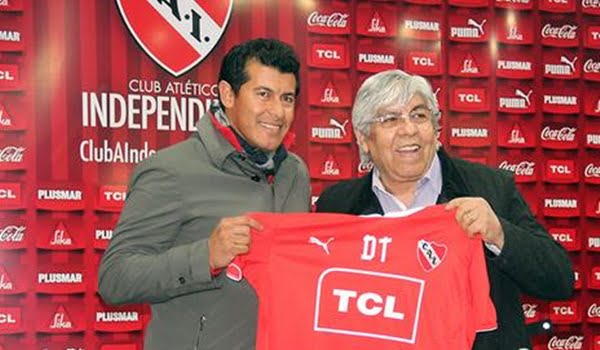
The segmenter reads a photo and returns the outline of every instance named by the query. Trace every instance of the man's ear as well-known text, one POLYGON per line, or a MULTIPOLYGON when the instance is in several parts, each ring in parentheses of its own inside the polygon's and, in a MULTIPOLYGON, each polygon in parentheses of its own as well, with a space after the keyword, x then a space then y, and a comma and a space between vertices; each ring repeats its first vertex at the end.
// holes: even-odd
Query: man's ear
POLYGON ((369 152, 369 147, 367 141, 367 136, 360 132, 356 132, 355 135, 356 135, 357 143, 361 151, 368 154, 369 152))
POLYGON ((221 80, 218 84, 219 95, 222 103, 223 105, 222 107, 229 109, 233 107, 235 99, 235 94, 232 87, 231 86, 227 81, 221 80))

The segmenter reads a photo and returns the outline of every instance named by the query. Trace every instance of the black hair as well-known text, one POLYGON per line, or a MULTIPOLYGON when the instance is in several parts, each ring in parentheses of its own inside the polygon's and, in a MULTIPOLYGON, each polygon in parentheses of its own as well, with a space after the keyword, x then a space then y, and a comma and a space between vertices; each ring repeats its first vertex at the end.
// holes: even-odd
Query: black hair
POLYGON ((275 39, 260 38, 247 41, 233 47, 225 56, 222 61, 218 80, 228 82, 237 96, 241 86, 249 80, 246 70, 246 64, 253 59, 263 65, 275 68, 282 73, 293 73, 296 80, 295 92, 296 96, 299 94, 300 84, 299 73, 300 63, 293 49, 287 44, 275 39))

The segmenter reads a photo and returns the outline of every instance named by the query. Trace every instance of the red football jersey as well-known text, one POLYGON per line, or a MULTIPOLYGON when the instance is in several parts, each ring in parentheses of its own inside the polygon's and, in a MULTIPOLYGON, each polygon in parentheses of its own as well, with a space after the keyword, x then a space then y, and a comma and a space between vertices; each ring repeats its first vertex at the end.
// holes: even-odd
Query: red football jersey
POLYGON ((253 233, 250 253, 236 258, 228 268, 228 277, 239 280, 243 275, 256 290, 259 301, 257 350, 306 349, 471 349, 477 331, 488 331, 496 328, 496 313, 489 296, 489 285, 481 239, 469 239, 456 223, 454 211, 447 211, 441 206, 433 206, 404 217, 364 217, 339 214, 286 214, 252 213, 252 217, 263 224, 264 229, 253 233))

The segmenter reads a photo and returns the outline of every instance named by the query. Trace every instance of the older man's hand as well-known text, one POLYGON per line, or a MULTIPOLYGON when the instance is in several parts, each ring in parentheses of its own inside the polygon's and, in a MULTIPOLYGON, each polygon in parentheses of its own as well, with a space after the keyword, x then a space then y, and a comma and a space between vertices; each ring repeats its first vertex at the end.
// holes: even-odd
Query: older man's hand
POLYGON ((445 207, 447 210, 456 209, 456 220, 462 228, 471 237, 480 234, 484 242, 495 245, 501 250, 504 244, 504 233, 502 227, 498 218, 487 201, 480 197, 463 197, 461 198, 456 198, 447 203, 445 207))

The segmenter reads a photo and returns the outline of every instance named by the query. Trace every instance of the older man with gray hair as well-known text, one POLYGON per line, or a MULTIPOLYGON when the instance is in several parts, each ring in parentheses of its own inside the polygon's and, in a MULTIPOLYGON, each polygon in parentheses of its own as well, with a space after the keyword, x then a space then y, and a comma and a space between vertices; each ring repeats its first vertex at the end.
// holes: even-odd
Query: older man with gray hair
POLYGON ((510 173, 449 156, 438 141, 440 130, 440 112, 436 98, 429 83, 423 77, 408 74, 400 70, 388 70, 369 77, 358 90, 352 113, 352 121, 362 161, 373 161, 373 171, 361 178, 341 182, 325 190, 317 202, 317 211, 356 214, 384 214, 443 203, 447 209, 456 209, 456 220, 469 237, 481 236, 484 244, 492 300, 496 308, 498 325, 498 330, 478 334, 473 349, 500 350, 531 348, 519 298, 521 293, 542 299, 551 300, 568 298, 572 294, 574 276, 568 254, 536 220, 515 185, 510 173))

